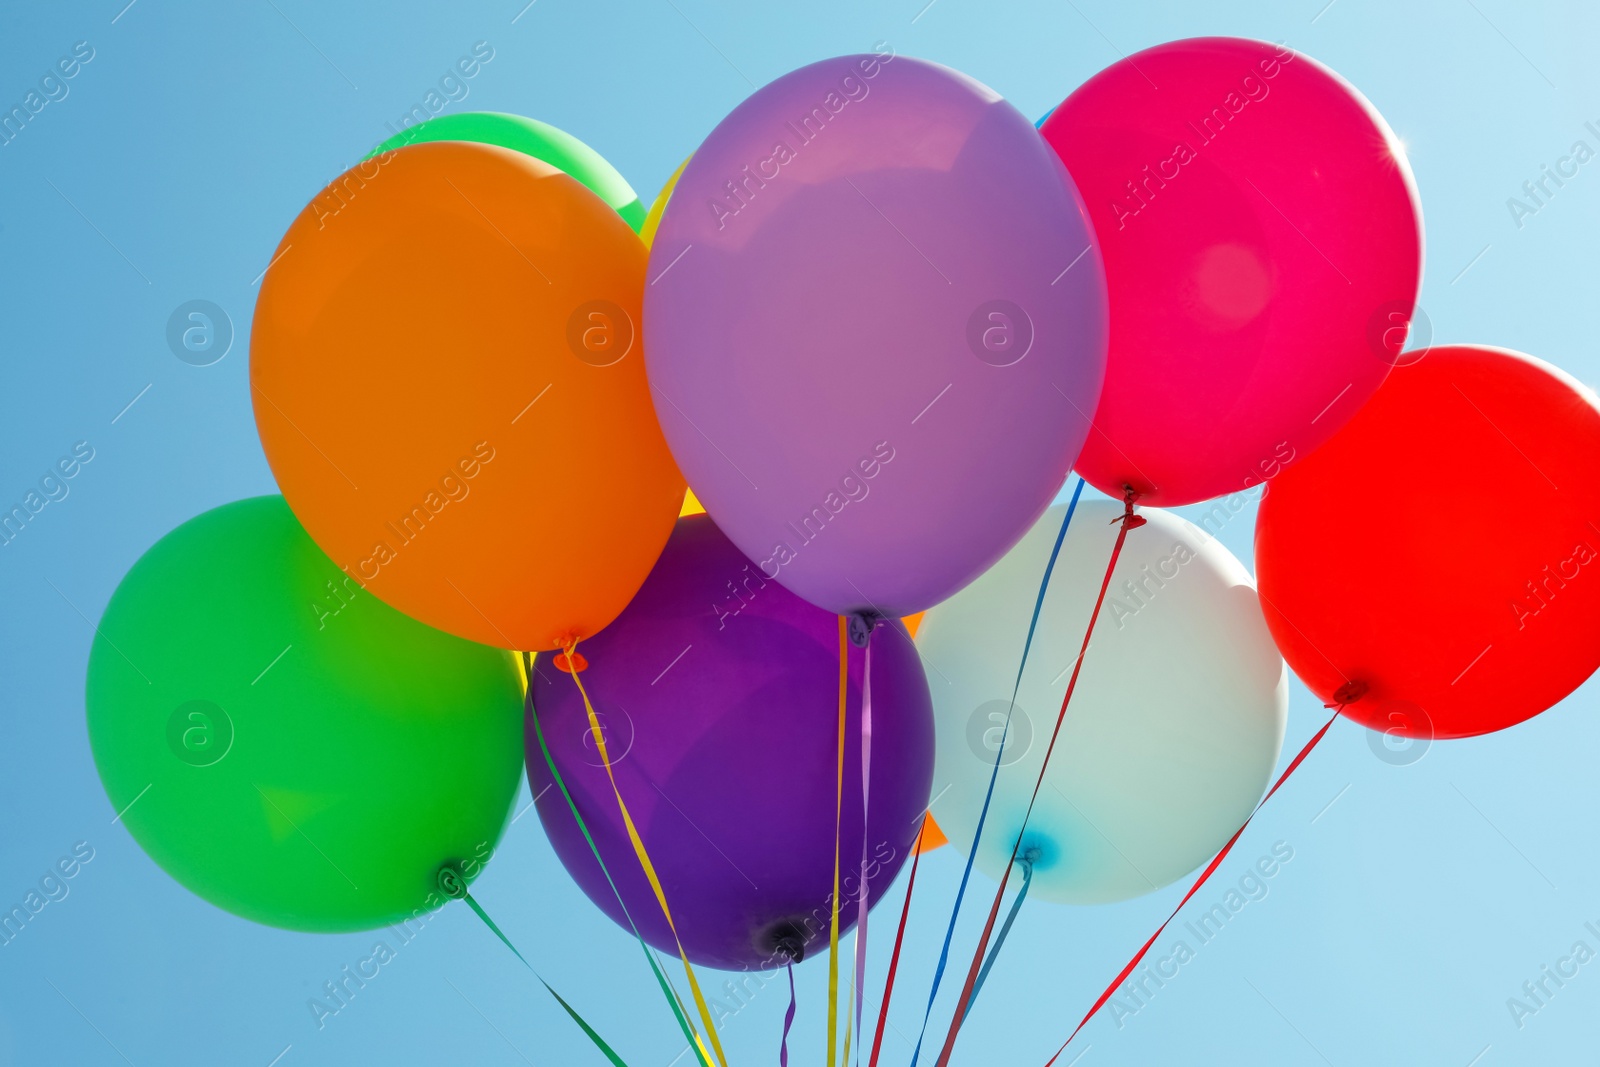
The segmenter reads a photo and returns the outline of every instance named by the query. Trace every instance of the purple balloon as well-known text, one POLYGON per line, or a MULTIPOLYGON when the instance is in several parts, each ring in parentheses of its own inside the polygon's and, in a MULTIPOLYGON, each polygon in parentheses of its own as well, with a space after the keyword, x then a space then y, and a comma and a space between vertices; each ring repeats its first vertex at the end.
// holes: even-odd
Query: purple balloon
POLYGON ((1075 463, 1099 399, 1107 342, 1107 299, 1101 258, 1073 180, 1029 120, 981 83, 922 59, 874 54, 828 59, 785 75, 741 103, 698 148, 677 183, 652 247, 644 309, 645 356, 657 412, 671 449, 697 496, 732 541, 768 575, 830 612, 906 616, 943 601, 997 561, 1044 511, 1075 463))
MULTIPOLYGON (((602 726, 617 782, 662 882, 684 949, 695 963, 728 969, 769 968, 827 945, 833 875, 838 705, 838 620, 762 576, 705 515, 680 519, 656 567, 622 615, 578 650, 587 663, 580 673, 602 726)), ((872 761, 870 770, 868 900, 879 899, 915 843, 932 784, 934 739, 930 695, 917 652, 899 620, 880 620, 871 636, 872 761)), ((541 654, 530 693, 546 742, 633 919, 648 942, 675 955, 673 938, 628 838, 573 679, 541 654)), ((526 765, 541 820, 560 860, 580 887, 614 921, 628 929, 627 919, 550 773, 529 716, 526 765)), ((862 648, 851 647, 841 845, 841 929, 854 923, 863 840, 860 758, 862 648)))

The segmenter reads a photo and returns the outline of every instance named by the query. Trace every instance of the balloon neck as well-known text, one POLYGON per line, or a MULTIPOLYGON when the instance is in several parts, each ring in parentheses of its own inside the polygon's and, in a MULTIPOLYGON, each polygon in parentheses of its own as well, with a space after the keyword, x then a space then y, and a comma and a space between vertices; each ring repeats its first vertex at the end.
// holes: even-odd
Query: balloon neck
POLYGON ((857 611, 847 616, 847 630, 848 638, 855 647, 862 648, 866 647, 872 633, 881 617, 877 612, 868 611, 857 611))
POLYGON ((1034 865, 1038 863, 1042 857, 1043 853, 1041 848, 1035 845, 1022 849, 1019 854, 1016 861, 1023 869, 1025 873, 1031 873, 1034 865))
POLYGON ((467 881, 459 866, 453 862, 446 862, 439 869, 436 875, 436 881, 440 892, 448 898, 453 899, 464 899, 467 895, 467 881))
POLYGON ((1366 682, 1359 680, 1350 680, 1341 685, 1333 694, 1331 703, 1323 705, 1327 708, 1342 708, 1360 700, 1367 694, 1369 687, 1366 682))
POLYGON ((764 939, 766 947, 770 949, 775 956, 790 964, 802 962, 805 954, 805 940, 801 928, 794 923, 786 920, 774 925, 767 933, 764 939))
POLYGON ((1146 524, 1148 520, 1142 516, 1135 514, 1134 505, 1141 494, 1130 485, 1124 484, 1124 513, 1113 520, 1113 524, 1122 522, 1124 531, 1130 531, 1146 524))

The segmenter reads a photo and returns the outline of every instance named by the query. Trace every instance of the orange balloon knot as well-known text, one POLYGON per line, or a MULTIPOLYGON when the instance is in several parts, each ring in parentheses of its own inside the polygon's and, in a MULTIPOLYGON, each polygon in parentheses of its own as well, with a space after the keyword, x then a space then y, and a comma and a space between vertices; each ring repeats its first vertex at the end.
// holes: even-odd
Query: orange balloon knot
POLYGON ((1342 708, 1358 701, 1364 697, 1370 688, 1366 682, 1359 680, 1352 680, 1346 682, 1333 693, 1333 703, 1323 705, 1327 709, 1342 708))
POLYGON ((561 652, 554 655, 552 662, 557 669, 565 673, 574 674, 584 671, 588 665, 587 661, 581 653, 574 652, 561 652))

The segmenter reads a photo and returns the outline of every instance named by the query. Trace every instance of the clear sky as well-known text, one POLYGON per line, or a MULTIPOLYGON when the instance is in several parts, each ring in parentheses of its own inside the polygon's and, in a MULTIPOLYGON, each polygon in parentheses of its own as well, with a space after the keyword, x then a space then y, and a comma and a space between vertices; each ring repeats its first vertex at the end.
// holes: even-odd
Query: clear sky
MULTIPOLYGON (((1584 0, 1317 0, 1165 3, 864 0, 732 4, 711 0, 554 0, 375 5, 96 0, 69 4, 7 4, 0 14, 0 109, 9 110, 82 41, 87 60, 0 155, 0 500, 19 499, 75 442, 88 441, 95 457, 0 556, 0 904, 7 910, 80 841, 94 856, 0 955, 0 1062, 145 1065, 564 1064, 598 1062, 582 1037, 465 908, 450 906, 320 1030, 306 1002, 315 990, 370 953, 374 935, 310 936, 255 926, 203 903, 166 877, 113 821, 88 751, 82 700, 91 627, 124 571, 159 536, 202 510, 275 489, 255 434, 247 390, 247 337, 257 280, 287 223, 318 188, 373 147, 476 41, 494 50, 455 109, 527 113, 573 132, 605 154, 648 200, 718 120, 753 88, 814 59, 888 45, 971 73, 1035 118, 1117 56, 1173 38, 1222 33, 1281 40, 1329 64, 1365 91, 1407 144, 1423 201, 1428 247, 1422 301, 1436 341, 1493 343, 1539 355, 1593 384, 1600 380, 1594 321, 1600 161, 1587 165, 1534 215, 1514 220, 1506 201, 1580 139, 1600 148, 1599 9, 1584 0), (210 367, 180 362, 165 340, 168 317, 189 300, 211 300, 232 321, 232 350, 210 367)), ((1582 940, 1599 952, 1600 857, 1595 848, 1600 738, 1593 683, 1545 715, 1497 736, 1438 744, 1406 766, 1377 759, 1361 729, 1344 721, 1256 822, 1198 903, 1206 907, 1277 841, 1294 850, 1268 887, 1133 1017, 1094 1021, 1075 1046, 1083 1064, 1219 1063, 1483 1065, 1571 1062, 1593 1054, 1600 960, 1588 963, 1519 1028, 1505 1002, 1582 940)), ((533 816, 514 823, 476 892, 509 934, 636 1067, 666 1067, 683 1047, 634 946, 565 877, 533 816)), ((1179 895, 1178 888, 1095 910, 1028 905, 957 1049, 958 1064, 1040 1064, 1179 895)), ((885 1058, 906 1063, 960 866, 956 848, 930 854, 920 878, 885 1058)), ((724 1038, 735 1064, 773 1063, 785 997, 771 985, 730 1019, 724 1038)), ((802 965, 794 1063, 822 1062, 826 964, 802 965)), ((1349 487, 1348 522, 1384 523, 1384 500, 1425 475, 1397 458, 1392 482, 1349 487)), ((1320 707, 1295 683, 1286 755, 1320 725, 1320 707)), ((869 988, 880 988, 899 888, 877 918, 869 988)), ((1252 510, 1244 511, 1221 534, 1248 564, 1252 510)), ((1482 508, 1519 508, 1517 485, 1483 485, 1482 508)), ((1381 610, 1407 612, 1406 589, 1382 593, 1381 610)), ((956 944, 969 954, 981 904, 956 944)))

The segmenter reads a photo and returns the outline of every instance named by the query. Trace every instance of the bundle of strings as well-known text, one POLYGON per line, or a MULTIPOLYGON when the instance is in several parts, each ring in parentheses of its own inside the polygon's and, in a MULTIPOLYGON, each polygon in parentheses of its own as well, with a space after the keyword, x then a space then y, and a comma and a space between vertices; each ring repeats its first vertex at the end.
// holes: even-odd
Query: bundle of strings
MULTIPOLYGON (((1145 524, 1146 520, 1133 512, 1133 505, 1137 494, 1129 488, 1124 497, 1124 514, 1115 520, 1119 528, 1068 684, 1020 827, 1017 832, 1006 870, 1003 874, 972 961, 936 1067, 947 1067, 959 1032, 973 998, 985 951, 994 928, 1012 868, 1016 863, 1029 820, 1040 792, 1083 666, 1093 633, 1119 558, 1129 532, 1145 524)), ((1031 879, 1032 863, 1027 867, 1027 875, 1031 879)))
POLYGON ((547 743, 533 699, 533 676, 536 670, 532 656, 525 652, 522 657, 528 687, 526 696, 528 715, 545 764, 614 895, 673 1015, 701 1067, 712 1067, 712 1060, 674 990, 645 942, 576 802, 571 793, 547 743))
POLYGON ((604 731, 581 680, 576 660, 577 641, 573 641, 565 650, 565 670, 573 678, 583 702, 591 733, 612 789, 632 847, 671 931, 697 1011, 720 1067, 727 1067, 726 1057, 715 1029, 705 997, 679 937, 663 887, 618 785, 605 741, 604 731))
POLYGON ((910 1066, 916 1067, 932 1011, 947 964, 951 945, 965 891, 974 865, 1009 734, 1010 722, 1052 574, 1085 485, 1085 480, 1079 477, 1056 539, 1040 585, 1024 644, 1011 700, 972 842, 959 884, 936 967, 921 1027, 910 1066))

